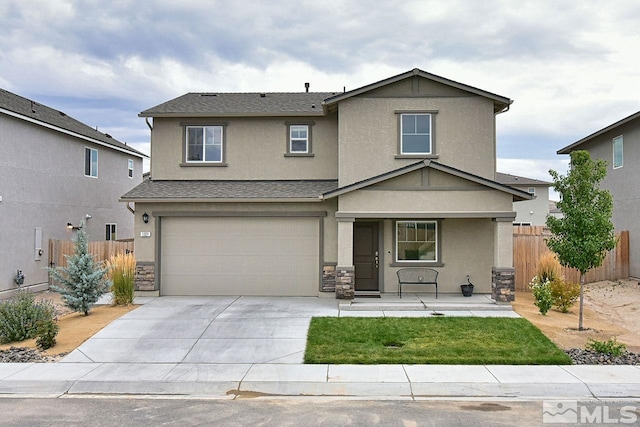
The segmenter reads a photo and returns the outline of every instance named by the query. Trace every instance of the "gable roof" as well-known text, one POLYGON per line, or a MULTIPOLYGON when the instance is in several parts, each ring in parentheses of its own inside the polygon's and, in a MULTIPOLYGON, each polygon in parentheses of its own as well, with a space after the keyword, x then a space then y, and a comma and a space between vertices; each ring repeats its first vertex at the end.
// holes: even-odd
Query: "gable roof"
POLYGON ((497 172, 496 175, 496 181, 502 184, 511 186, 515 185, 530 186, 549 186, 553 185, 549 182, 514 175, 497 172))
POLYGON ((139 113, 139 117, 193 117, 202 116, 213 117, 218 116, 222 117, 237 116, 324 116, 322 105, 323 100, 336 94, 329 92, 303 92, 301 93, 188 93, 139 113))
POLYGON ((198 180, 185 181, 171 180, 161 180, 157 181, 146 179, 140 184, 122 196, 121 201, 134 201, 193 202, 231 200, 236 201, 244 199, 271 201, 277 200, 288 201, 322 201, 322 194, 337 187, 337 180, 198 180))
POLYGON ((584 143, 589 141, 607 132, 625 124, 634 120, 640 118, 640 111, 639 111, 614 123, 591 134, 557 151, 557 154, 570 154, 573 150, 579 149, 578 147, 584 143))
POLYGON ((33 123, 104 146, 139 157, 149 157, 142 153, 122 142, 115 139, 109 135, 101 132, 69 116, 62 112, 0 88, 0 112, 13 117, 33 123))
POLYGON ((534 197, 529 193, 467 172, 427 159, 422 161, 399 168, 367 179, 341 187, 335 189, 324 193, 324 198, 328 199, 377 184, 388 180, 426 167, 453 175, 476 183, 487 187, 508 193, 514 195, 514 201, 526 200, 530 200, 534 197))
POLYGON ((433 74, 424 71, 417 68, 397 75, 365 86, 343 93, 338 94, 326 99, 323 105, 329 106, 338 102, 379 88, 414 76, 418 76, 477 95, 490 99, 494 101, 494 113, 505 112, 513 101, 506 97, 486 91, 433 74))

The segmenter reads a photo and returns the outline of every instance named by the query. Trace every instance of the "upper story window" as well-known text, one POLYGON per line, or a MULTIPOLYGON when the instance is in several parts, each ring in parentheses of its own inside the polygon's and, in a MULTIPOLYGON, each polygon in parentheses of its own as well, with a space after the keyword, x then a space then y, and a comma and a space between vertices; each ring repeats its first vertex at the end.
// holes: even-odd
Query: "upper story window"
POLYGON ((619 136, 613 139, 613 169, 621 168, 623 165, 623 136, 619 136))
POLYGON ((402 113, 400 119, 400 155, 432 154, 432 115, 429 113, 402 113))
POLYGON ((186 126, 186 163, 223 163, 223 126, 186 126))
POLYGON ((536 195, 536 191, 535 187, 528 187, 527 192, 535 196, 536 195))
POLYGON ((309 153, 309 125, 291 125, 289 128, 289 136, 290 134, 289 143, 289 149, 290 153, 309 153))
POLYGON ((285 122, 287 129, 287 143, 285 157, 313 157, 312 144, 312 127, 315 122, 308 122, 285 122))
POLYGON ((134 162, 132 159, 128 159, 128 176, 129 178, 133 178, 134 174, 134 162))
POLYGON ((84 171, 85 169, 84 175, 90 177, 98 177, 98 150, 86 147, 85 148, 85 160, 84 171))

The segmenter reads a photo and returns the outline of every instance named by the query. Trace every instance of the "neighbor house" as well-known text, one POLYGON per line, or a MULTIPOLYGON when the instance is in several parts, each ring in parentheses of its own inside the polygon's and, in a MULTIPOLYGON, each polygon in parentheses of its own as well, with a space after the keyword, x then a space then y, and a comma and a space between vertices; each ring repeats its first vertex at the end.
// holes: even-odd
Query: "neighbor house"
POLYGON ((638 184, 640 180, 640 140, 640 111, 601 129, 558 151, 557 154, 568 154, 576 150, 585 150, 589 152, 592 158, 605 160, 607 164, 607 174, 601 184, 601 188, 609 190, 613 197, 613 210, 612 221, 617 231, 629 230, 629 240, 630 276, 640 279, 640 221, 637 214, 640 209, 640 188, 638 184))
POLYGON ((145 155, 105 134, 74 119, 62 112, 4 90, 0 91, 0 296, 11 295, 18 286, 14 280, 18 270, 22 271, 25 286, 38 285, 36 289, 45 288, 48 281, 48 239, 71 239, 75 234, 75 228, 84 220, 90 240, 107 240, 133 237, 133 215, 118 199, 121 194, 131 189, 142 181, 142 159, 145 155))
POLYGON ((496 175, 496 180, 501 183, 530 193, 534 198, 530 200, 515 201, 513 207, 516 212, 516 217, 513 224, 515 226, 544 226, 546 223, 546 219, 549 214, 549 187, 551 183, 539 180, 498 172, 496 175))
MULTIPOLYGON (((396 272, 401 267, 422 266, 439 270, 439 292, 458 293, 468 274, 478 293, 493 293, 501 302, 513 298, 512 225, 515 215, 512 201, 532 198, 530 194, 496 182, 496 115, 509 110, 511 99, 416 69, 347 92, 323 93, 300 93, 189 93, 139 113, 141 117, 153 118, 151 137, 151 178, 121 197, 122 202, 136 202, 135 232, 139 290, 156 290, 162 295, 266 295, 315 296, 334 291, 339 298, 398 291, 396 272)), ((431 292, 433 288, 417 287, 413 290, 431 292)))

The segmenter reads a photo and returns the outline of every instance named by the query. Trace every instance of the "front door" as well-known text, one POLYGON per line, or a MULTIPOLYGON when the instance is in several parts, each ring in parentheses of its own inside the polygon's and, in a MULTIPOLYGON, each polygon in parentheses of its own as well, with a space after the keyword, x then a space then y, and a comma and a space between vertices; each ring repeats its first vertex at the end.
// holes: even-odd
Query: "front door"
POLYGON ((379 226, 378 223, 362 223, 356 222, 354 225, 353 250, 353 258, 355 269, 355 292, 375 292, 379 291, 379 283, 378 279, 379 265, 378 230, 379 226))

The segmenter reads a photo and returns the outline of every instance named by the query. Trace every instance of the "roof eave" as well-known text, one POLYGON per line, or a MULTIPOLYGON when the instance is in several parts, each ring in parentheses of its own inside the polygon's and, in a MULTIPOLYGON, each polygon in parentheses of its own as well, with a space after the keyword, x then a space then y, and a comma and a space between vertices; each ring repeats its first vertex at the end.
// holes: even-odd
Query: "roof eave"
POLYGON ((119 202, 153 203, 300 203, 321 202, 324 200, 320 197, 298 198, 185 198, 166 198, 156 197, 152 198, 136 197, 120 197, 119 202))
POLYGON ((268 117, 317 117, 324 116, 325 112, 322 109, 318 111, 306 112, 268 112, 261 113, 251 112, 247 113, 243 112, 223 113, 199 112, 165 113, 143 112, 139 113, 137 117, 166 118, 177 118, 200 117, 268 117))
POLYGON ((561 149, 556 152, 558 155, 563 154, 569 154, 582 144, 591 140, 601 135, 640 117, 640 111, 639 111, 614 123, 591 134, 561 149))

